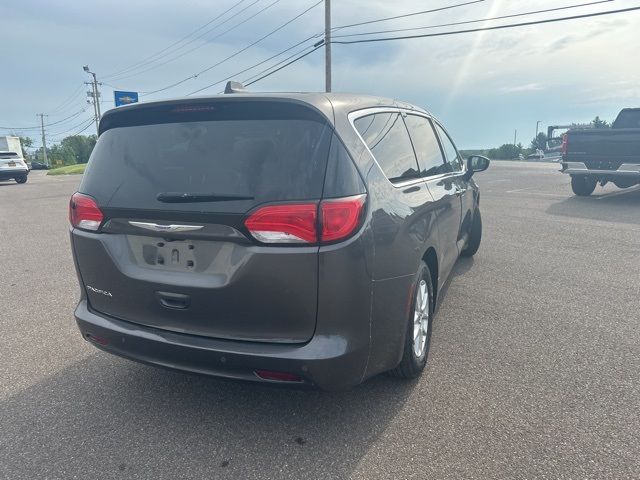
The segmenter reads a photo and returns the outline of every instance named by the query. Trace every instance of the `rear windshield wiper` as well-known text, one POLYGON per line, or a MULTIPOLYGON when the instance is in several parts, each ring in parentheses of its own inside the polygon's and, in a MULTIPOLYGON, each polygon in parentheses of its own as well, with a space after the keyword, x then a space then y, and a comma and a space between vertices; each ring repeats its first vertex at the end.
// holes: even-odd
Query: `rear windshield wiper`
POLYGON ((224 194, 180 192, 166 192, 157 194, 157 200, 161 202, 170 203, 185 203, 208 202, 232 201, 239 200, 252 200, 255 198, 251 196, 228 195, 224 194))

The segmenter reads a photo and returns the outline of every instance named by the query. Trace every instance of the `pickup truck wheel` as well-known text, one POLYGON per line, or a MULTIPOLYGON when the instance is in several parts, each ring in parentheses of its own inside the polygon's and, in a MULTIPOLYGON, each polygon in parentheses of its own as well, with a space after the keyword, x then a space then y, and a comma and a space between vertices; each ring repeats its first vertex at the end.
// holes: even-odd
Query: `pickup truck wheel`
POLYGON ((15 180, 18 184, 23 184, 27 182, 27 176, 25 175, 21 175, 23 176, 16 177, 15 180))
POLYGON ((393 376, 409 379, 418 377, 426 365, 429 352, 432 327, 433 311, 433 290, 430 271, 427 265, 423 262, 414 289, 412 303, 406 329, 404 348, 402 359, 397 367, 389 372, 393 376))
POLYGON ((469 233, 469 237, 466 245, 460 253, 462 257, 470 257, 474 255, 478 250, 481 242, 482 232, 482 221, 480 211, 478 207, 474 213, 473 222, 469 233))
POLYGON ((579 196, 589 196, 594 191, 598 180, 584 176, 571 176, 571 183, 572 189, 575 194, 579 196))

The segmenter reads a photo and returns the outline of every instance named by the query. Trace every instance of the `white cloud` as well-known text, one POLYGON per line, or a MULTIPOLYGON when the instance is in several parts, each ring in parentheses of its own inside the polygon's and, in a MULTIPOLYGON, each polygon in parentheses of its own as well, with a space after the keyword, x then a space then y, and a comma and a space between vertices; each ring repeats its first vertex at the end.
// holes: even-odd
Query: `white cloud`
POLYGON ((529 92, 542 90, 545 88, 538 83, 528 83, 521 85, 504 87, 499 90, 504 93, 512 93, 529 92))

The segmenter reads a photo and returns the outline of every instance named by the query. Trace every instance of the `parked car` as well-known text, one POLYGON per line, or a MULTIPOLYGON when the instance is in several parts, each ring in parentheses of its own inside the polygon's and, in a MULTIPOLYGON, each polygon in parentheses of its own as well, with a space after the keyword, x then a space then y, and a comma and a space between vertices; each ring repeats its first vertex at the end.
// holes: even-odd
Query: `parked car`
POLYGON ((23 158, 17 152, 0 151, 0 181, 13 179, 17 183, 22 184, 26 182, 28 177, 29 169, 23 158))
POLYGON ((39 162, 31 162, 31 169, 34 170, 48 170, 49 168, 50 167, 46 164, 39 162))
POLYGON ((528 155, 527 156, 526 158, 530 160, 541 160, 545 158, 545 153, 540 150, 537 151, 532 153, 528 155))
POLYGON ((562 172, 571 176, 571 184, 573 192, 580 196, 589 196, 595 189, 598 183, 603 186, 610 181, 620 188, 627 188, 640 183, 640 114, 640 108, 628 108, 622 110, 613 123, 611 128, 597 129, 576 129, 570 130, 564 135, 562 149, 562 172))
POLYGON ((442 124, 426 111, 405 103, 375 97, 339 94, 250 94, 246 93, 136 104, 108 111, 100 122, 98 140, 79 188, 70 200, 71 243, 82 294, 75 315, 82 336, 99 348, 143 363, 236 379, 308 385, 341 390, 387 370, 401 377, 415 377, 423 370, 428 357, 434 311, 457 257, 474 255, 480 246, 482 230, 479 189, 471 176, 487 168, 490 160, 476 155, 464 161, 442 124))

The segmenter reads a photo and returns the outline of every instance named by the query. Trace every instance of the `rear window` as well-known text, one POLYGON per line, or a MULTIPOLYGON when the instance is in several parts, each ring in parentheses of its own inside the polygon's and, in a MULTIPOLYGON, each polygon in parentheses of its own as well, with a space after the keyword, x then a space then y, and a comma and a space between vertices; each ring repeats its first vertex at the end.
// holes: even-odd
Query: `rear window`
POLYGON ((358 118, 353 123, 369 148, 387 178, 393 183, 413 179, 419 177, 418 167, 412 145, 407 130, 400 114, 396 113, 378 113, 358 118))
POLYGON ((622 110, 616 119, 613 124, 613 128, 640 128, 640 109, 630 109, 628 110, 622 110))
POLYGON ((4 159, 13 158, 20 158, 18 154, 14 152, 0 152, 0 158, 4 159))
POLYGON ((318 114, 305 107, 262 103, 251 106, 236 101, 236 105, 214 106, 209 113, 200 108, 191 116, 188 107, 174 107, 167 115, 155 114, 153 118, 164 123, 144 124, 144 114, 137 113, 130 126, 114 126, 101 134, 90 160, 80 191, 95 196, 100 205, 117 208, 243 212, 258 204, 275 201, 300 200, 320 198, 332 133, 330 126, 318 114), (158 200, 158 194, 199 194, 246 197, 241 200, 186 203, 165 203, 158 200))

